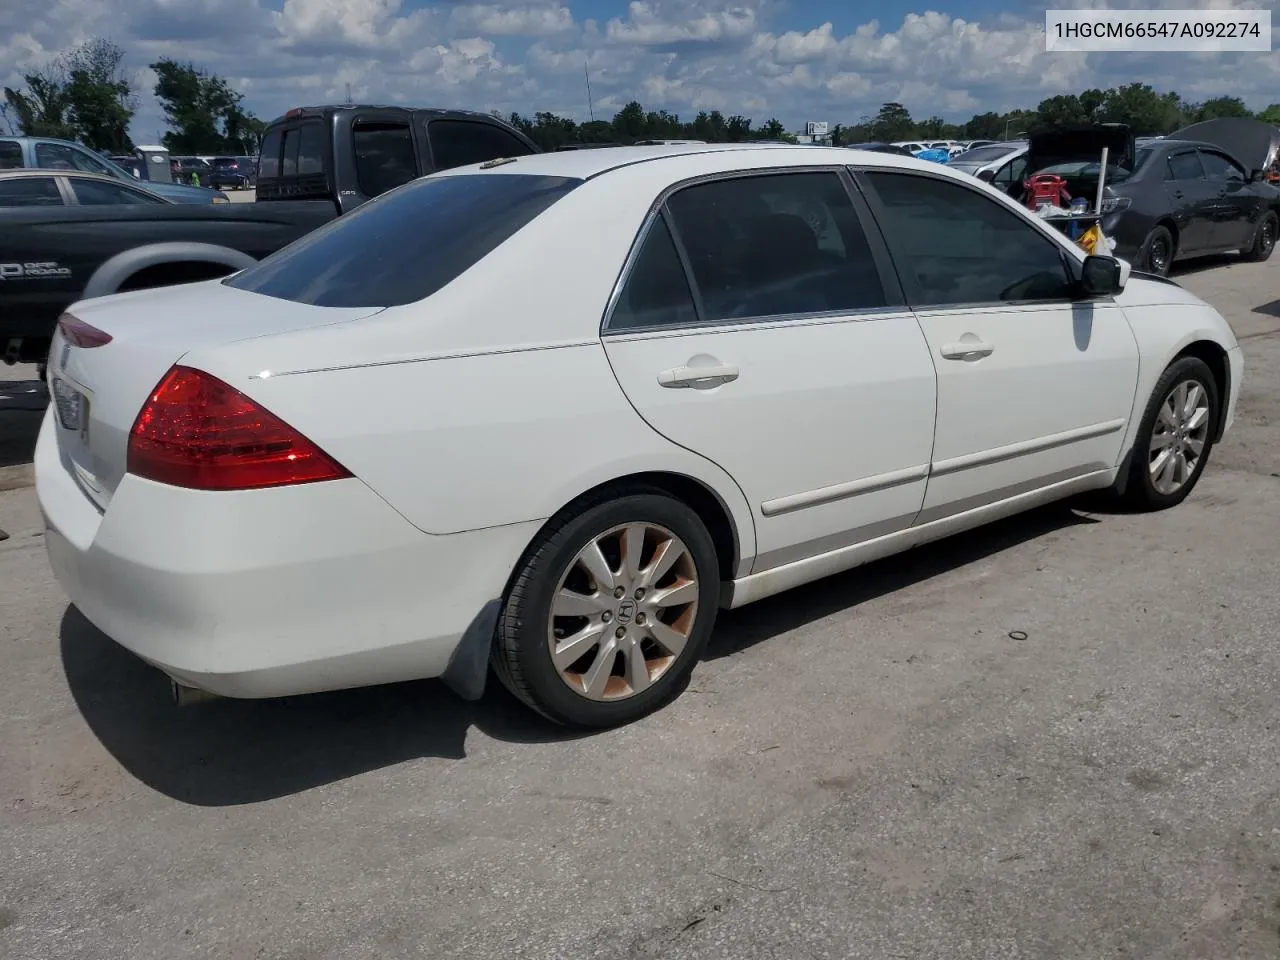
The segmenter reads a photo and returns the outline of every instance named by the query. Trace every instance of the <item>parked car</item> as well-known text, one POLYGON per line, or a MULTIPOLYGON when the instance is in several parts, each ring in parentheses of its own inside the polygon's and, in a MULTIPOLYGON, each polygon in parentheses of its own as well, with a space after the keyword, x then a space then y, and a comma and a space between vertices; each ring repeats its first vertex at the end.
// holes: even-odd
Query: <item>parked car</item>
POLYGON ((127 184, 113 177, 70 170, 11 170, 0 171, 0 207, 33 207, 143 205, 169 204, 173 202, 146 189, 139 184, 127 184))
POLYGON ((952 159, 949 165, 952 169, 982 179, 1007 193, 1014 193, 1020 188, 1026 173, 1027 141, 1008 141, 975 147, 952 159))
MULTIPOLYGON (((34 137, 0 137, 0 169, 21 169, 25 168, 75 170, 105 175, 129 183, 137 183, 138 179, 131 172, 80 144, 62 140, 34 137)), ((149 190, 172 201, 180 203, 228 203, 230 198, 220 192, 200 189, 176 183, 162 183, 143 180, 149 190)))
POLYGON ((888 153, 903 156, 913 156, 908 150, 895 144, 883 142, 866 142, 844 145, 846 149, 852 149, 865 150, 876 152, 888 153))
POLYGON ((221 189, 241 190, 251 188, 256 181, 256 164, 251 158, 237 157, 215 157, 210 163, 210 170, 201 177, 202 184, 221 189))
POLYGON ((1234 414, 1242 373, 1241 349, 1221 315, 1178 285, 1085 253, 1028 211, 969 177, 880 152, 715 145, 575 151, 494 160, 409 182, 231 278, 80 302, 61 320, 49 370, 53 401, 40 432, 34 467, 49 560, 67 595, 91 622, 186 689, 237 697, 269 697, 438 675, 467 698, 481 695, 489 665, 522 701, 560 723, 596 728, 630 721, 677 695, 699 659, 718 612, 1067 495, 1109 488, 1142 509, 1170 508, 1189 495, 1234 414))
MULTIPOLYGON (((1102 232, 1116 241, 1115 254, 1154 274, 1166 275, 1174 261, 1185 258, 1238 250, 1246 260, 1262 261, 1271 257, 1280 228, 1280 189, 1266 181, 1262 170, 1249 170, 1231 154, 1213 144, 1177 139, 1170 136, 1111 151, 1117 162, 1108 164, 1102 197, 1102 232)), ((1066 148, 1046 155, 1034 134, 1027 162, 1027 172, 1056 174, 1064 180, 1070 195, 1087 197, 1091 208, 1096 200, 1101 158, 1083 162, 1066 148)))
MULTIPOLYGON (((239 270, 339 215, 422 174, 456 165, 539 151, 532 142, 490 115, 444 110, 343 106, 296 109, 269 125, 264 137, 263 172, 255 203, 188 209, 157 207, 0 209, 0 261, 56 263, 57 273, 10 278, 0 285, 0 357, 7 362, 44 362, 58 314, 75 300, 119 291, 191 282, 239 270)), ((164 185, 186 191, 204 188, 164 185)))
POLYGON ((181 183, 208 189, 207 177, 213 172, 212 164, 199 157, 191 156, 171 156, 171 174, 175 182, 181 183))

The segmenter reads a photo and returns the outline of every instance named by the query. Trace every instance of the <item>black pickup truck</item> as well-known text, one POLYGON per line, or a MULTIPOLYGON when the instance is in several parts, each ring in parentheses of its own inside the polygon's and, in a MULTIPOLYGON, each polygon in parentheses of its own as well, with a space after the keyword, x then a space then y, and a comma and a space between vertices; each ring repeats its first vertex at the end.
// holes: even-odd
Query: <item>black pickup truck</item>
POLYGON ((168 204, 80 206, 0 207, 0 357, 7 363, 44 362, 57 318, 73 301, 112 293, 209 279, 240 270, 328 221, 397 186, 428 173, 492 159, 540 152, 538 147, 518 131, 490 115, 456 110, 357 105, 297 108, 272 122, 265 132, 259 164, 256 203, 208 205, 168 204))

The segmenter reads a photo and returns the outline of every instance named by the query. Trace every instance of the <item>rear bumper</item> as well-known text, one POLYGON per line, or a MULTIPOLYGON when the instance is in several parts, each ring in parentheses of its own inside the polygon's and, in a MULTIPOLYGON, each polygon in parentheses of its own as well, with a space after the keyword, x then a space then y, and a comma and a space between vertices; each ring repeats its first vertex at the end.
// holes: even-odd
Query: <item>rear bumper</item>
POLYGON ((126 475, 103 513, 94 506, 62 464, 50 413, 40 432, 35 461, 37 495, 45 518, 47 554, 56 577, 77 609, 113 640, 184 684, 229 697, 271 697, 438 676, 444 672, 465 631, 489 601, 501 595, 510 570, 534 532, 529 524, 444 536, 426 535, 410 524, 358 479, 227 494, 189 491, 126 475))

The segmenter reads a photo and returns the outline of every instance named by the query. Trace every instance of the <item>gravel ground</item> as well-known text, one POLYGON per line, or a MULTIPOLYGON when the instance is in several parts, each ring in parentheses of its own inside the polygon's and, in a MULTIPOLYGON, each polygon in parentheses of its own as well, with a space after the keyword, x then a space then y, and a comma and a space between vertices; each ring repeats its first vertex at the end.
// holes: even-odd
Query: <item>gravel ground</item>
POLYGON ((46 569, 34 496, 21 478, 36 416, 23 380, 0 383, 0 476, 15 486, 0 497, 0 652, 0 958, 229 958, 617 958, 806 960, 810 958, 1259 960, 1280 956, 1280 659, 1277 655, 1280 440, 1280 266, 1216 261, 1179 278, 1223 310, 1246 344, 1248 371, 1237 422, 1194 495, 1177 510, 1141 517, 1056 506, 726 614, 687 694, 665 711, 626 729, 575 739, 535 721, 496 688, 479 704, 464 704, 429 682, 271 702, 222 702, 176 711, 163 679, 108 641, 68 607, 46 569))

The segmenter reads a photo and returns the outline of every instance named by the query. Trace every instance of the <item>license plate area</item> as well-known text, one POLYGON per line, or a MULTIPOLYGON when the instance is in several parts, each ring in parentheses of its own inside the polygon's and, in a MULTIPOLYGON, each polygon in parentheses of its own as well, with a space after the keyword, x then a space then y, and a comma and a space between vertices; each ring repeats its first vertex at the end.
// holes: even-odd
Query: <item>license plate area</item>
POLYGON ((67 430, 78 434, 83 438, 87 434, 89 421, 89 398, 74 385, 56 373, 51 379, 51 394, 60 424, 67 430))

